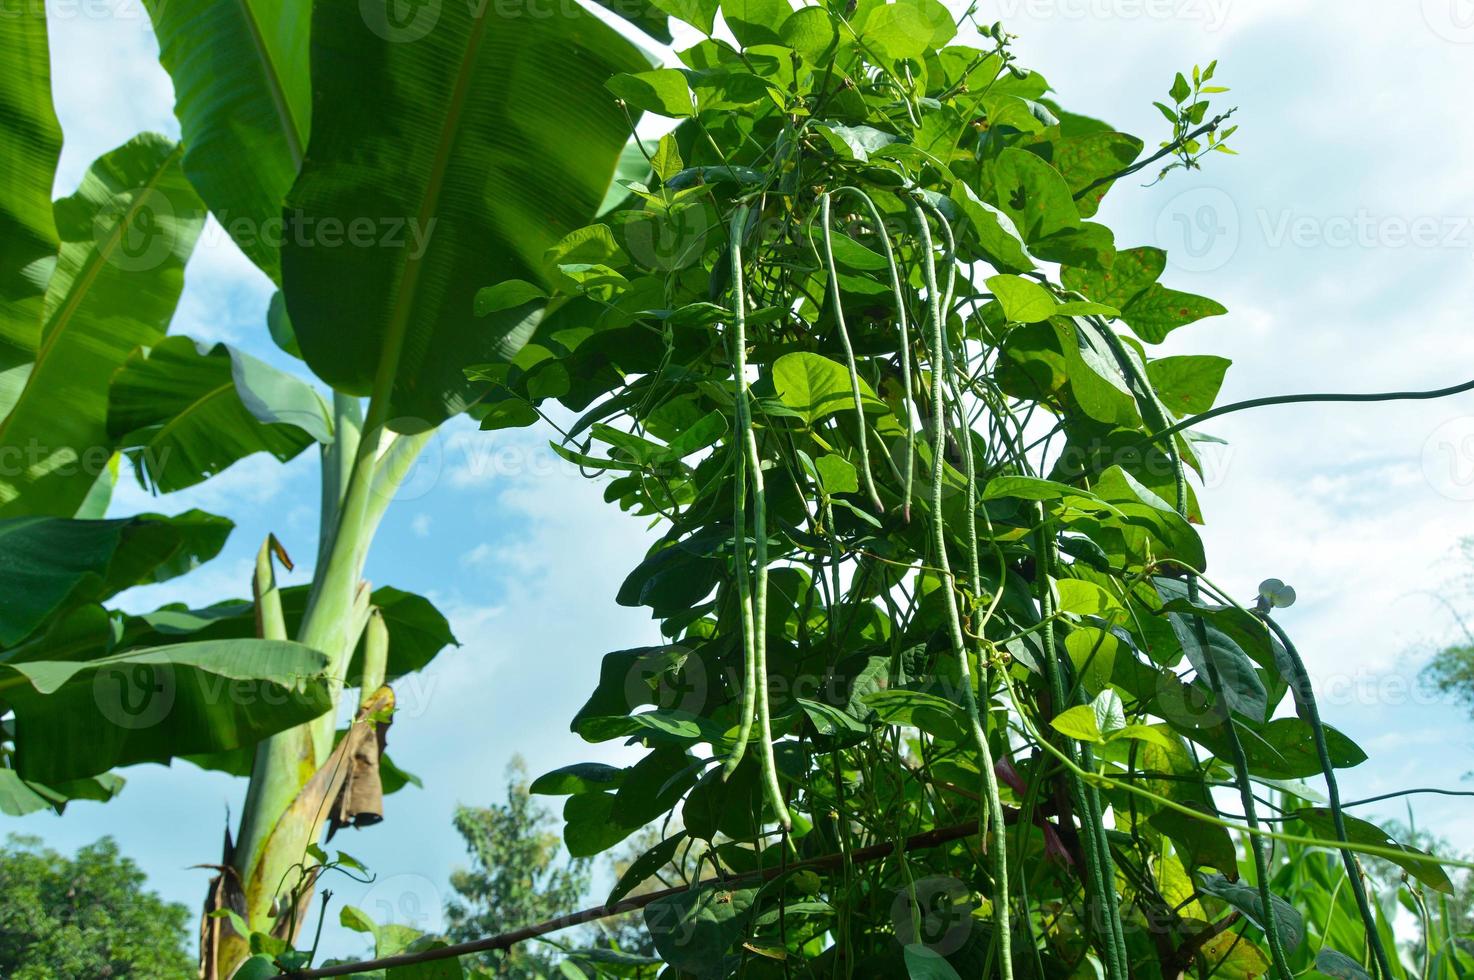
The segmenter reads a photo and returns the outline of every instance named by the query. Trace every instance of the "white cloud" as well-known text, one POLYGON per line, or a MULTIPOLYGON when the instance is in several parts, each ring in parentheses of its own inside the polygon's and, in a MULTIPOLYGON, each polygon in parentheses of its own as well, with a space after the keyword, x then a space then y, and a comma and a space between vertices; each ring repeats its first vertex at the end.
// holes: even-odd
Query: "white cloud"
POLYGON ((462 554, 459 559, 462 567, 471 567, 487 565, 492 559, 496 551, 490 544, 483 542, 462 554))
POLYGON ((433 518, 428 512, 420 512, 415 515, 411 522, 411 528, 416 537, 424 539, 430 537, 433 518))
POLYGON ((87 2, 48 2, 47 6, 49 39, 51 48, 53 100, 66 137, 56 184, 58 194, 70 194, 93 158, 146 130, 177 137, 179 128, 172 114, 173 96, 172 82, 157 61, 158 49, 141 0, 110 0, 87 2))
POLYGON ((188 335, 200 341, 261 344, 264 339, 267 349, 271 344, 266 325, 266 312, 274 287, 266 276, 250 262, 211 215, 200 235, 187 267, 184 291, 170 329, 171 333, 188 335))
POLYGON ((164 511, 175 513, 192 507, 228 516, 242 509, 277 504, 276 518, 281 522, 280 534, 285 542, 288 530, 297 543, 289 549, 306 552, 306 545, 315 544, 315 495, 319 465, 316 452, 310 447, 285 465, 264 452, 248 456, 217 475, 195 486, 166 495, 154 496, 140 486, 129 463, 124 460, 109 510, 110 516, 125 516, 144 511, 164 511), (313 500, 314 506, 310 508, 300 505, 303 500, 313 500))

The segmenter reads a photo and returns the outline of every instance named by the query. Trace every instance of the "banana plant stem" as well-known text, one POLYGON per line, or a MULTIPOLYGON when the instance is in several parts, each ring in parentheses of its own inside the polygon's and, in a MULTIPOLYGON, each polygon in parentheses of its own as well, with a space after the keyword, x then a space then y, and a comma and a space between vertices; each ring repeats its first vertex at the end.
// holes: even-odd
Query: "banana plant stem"
MULTIPOLYGON (((304 819, 287 819, 294 801, 332 751, 337 702, 346 683, 347 665, 369 618, 368 593, 360 578, 376 522, 428 437, 387 437, 382 429, 363 429, 358 399, 338 394, 335 398, 335 442, 323 451, 322 538, 307 608, 297 634, 298 641, 322 652, 328 659, 327 672, 333 692, 333 709, 313 720, 265 739, 258 746, 231 862, 246 894, 246 919, 253 928, 270 931, 273 923, 268 914, 290 869, 304 860, 305 850, 317 835, 323 814, 313 814, 304 819), (394 459, 395 467, 379 470, 381 442, 392 446, 401 439, 404 447, 394 459)), ((385 411, 370 403, 369 416, 381 418, 385 411)), ((224 975, 235 966, 233 961, 218 964, 224 975)), ((231 947, 228 957, 238 960, 245 954, 231 947)))

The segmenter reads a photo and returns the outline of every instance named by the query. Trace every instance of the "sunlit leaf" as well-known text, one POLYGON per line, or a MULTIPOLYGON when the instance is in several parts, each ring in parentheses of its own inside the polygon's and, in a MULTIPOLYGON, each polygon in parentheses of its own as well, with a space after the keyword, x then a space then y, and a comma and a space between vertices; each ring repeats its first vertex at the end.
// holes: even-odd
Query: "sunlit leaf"
POLYGON ((172 78, 184 145, 183 170, 229 236, 272 280, 280 280, 280 248, 285 237, 297 231, 282 214, 282 204, 301 164, 310 131, 311 101, 308 56, 311 5, 282 0, 215 0, 186 4, 162 0, 145 0, 160 47, 160 60, 172 78))
POLYGON ((107 422, 110 434, 135 463, 141 482, 163 493, 194 485, 256 452, 268 452, 280 460, 290 459, 315 442, 332 442, 332 425, 326 402, 310 385, 226 344, 200 345, 186 337, 168 337, 150 349, 135 352, 113 378, 107 422))
POLYGON ((0 170, 7 175, 0 189, 0 418, 8 411, 25 380, 25 375, 41 341, 43 297, 59 242, 50 198, 61 146, 61 132, 52 105, 46 13, 41 5, 22 5, 0 20, 0 59, 6 67, 0 80, 0 170))
POLYGON ((286 207, 316 228, 342 228, 345 236, 333 243, 289 240, 282 256, 286 303, 305 359, 316 374, 339 390, 362 395, 388 385, 382 418, 403 429, 419 429, 465 409, 483 386, 466 378, 464 367, 505 357, 507 339, 528 317, 519 307, 476 317, 473 302, 477 289, 512 278, 541 283, 543 254, 570 231, 587 225, 601 203, 628 135, 627 120, 603 84, 613 73, 643 71, 648 65, 634 47, 591 15, 574 6, 553 17, 504 16, 495 4, 422 7, 406 25, 390 21, 385 7, 335 0, 314 5, 312 32, 314 115, 311 145, 286 207))
POLYGON ((331 707, 330 686, 323 672, 327 660, 321 653, 295 643, 250 639, 207 642, 132 650, 85 661, 9 660, 0 665, 0 692, 16 713, 16 768, 23 778, 49 782, 90 776, 120 765, 166 761, 173 756, 219 751, 257 742, 262 737, 315 718, 331 707), (87 739, 71 736, 78 726, 86 726, 87 739))
POLYGON ((108 381, 135 349, 163 338, 183 286, 183 268, 204 221, 204 208, 179 167, 180 147, 161 137, 145 134, 102 156, 89 169, 77 193, 56 203, 57 227, 63 244, 45 298, 41 350, 17 403, 0 425, 0 454, 27 461, 22 469, 10 465, 0 471, 0 517, 39 514, 70 516, 76 512, 113 454, 107 429, 108 381))

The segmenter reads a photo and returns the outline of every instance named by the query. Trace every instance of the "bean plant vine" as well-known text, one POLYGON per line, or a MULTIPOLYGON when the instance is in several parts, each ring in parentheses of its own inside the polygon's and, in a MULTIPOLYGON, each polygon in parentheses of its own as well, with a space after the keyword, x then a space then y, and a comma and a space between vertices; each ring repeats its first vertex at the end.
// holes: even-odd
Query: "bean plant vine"
POLYGON ((611 906, 662 867, 690 884, 643 907, 661 962, 693 976, 1279 976, 1401 977, 1382 896, 1368 893, 1358 855, 1394 860, 1435 890, 1449 881, 1437 861, 1369 831, 1340 801, 1333 774, 1366 756, 1318 715, 1300 656, 1268 611, 1285 599, 1271 587, 1242 602, 1203 579, 1202 508, 1190 481, 1211 441, 1191 427, 1213 408, 1227 360, 1151 353, 1174 329, 1227 312, 1216 302, 1163 285, 1164 252, 1120 245, 1095 212, 1118 182, 1166 157, 1186 171, 1228 139, 1211 64, 1173 82, 1170 136, 1146 157, 1140 140, 1057 105, 1043 77, 1018 65, 1002 27, 954 22, 938 4, 867 4, 848 10, 809 6, 760 24, 728 16, 737 45, 710 36, 679 54, 684 67, 615 77, 609 87, 629 108, 672 117, 673 130, 645 146, 623 181, 626 198, 548 253, 566 279, 567 302, 505 368, 482 424, 491 429, 554 400, 577 415, 554 448, 606 482, 606 500, 657 522, 662 538, 621 586, 619 602, 649 608, 666 642, 609 654, 573 730, 591 742, 622 741, 643 754, 627 768, 585 763, 548 773, 533 790, 565 796, 566 841, 573 854, 597 854, 654 820, 666 838, 614 888, 611 906), (1355 903, 1356 932, 1276 891, 1293 848, 1339 849, 1355 903), (963 823, 972 832, 915 848, 915 837, 963 823), (955 42, 959 29, 974 29, 981 46, 955 42))

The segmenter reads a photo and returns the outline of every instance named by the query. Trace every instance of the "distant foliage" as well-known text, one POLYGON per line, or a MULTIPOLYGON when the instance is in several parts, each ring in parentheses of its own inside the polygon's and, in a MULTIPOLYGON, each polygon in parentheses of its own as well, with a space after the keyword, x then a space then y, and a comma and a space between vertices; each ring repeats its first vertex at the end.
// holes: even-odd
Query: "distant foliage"
MULTIPOLYGON (((507 802, 486 807, 458 807, 454 817, 455 828, 465 841, 472 867, 452 873, 451 884, 457 897, 447 902, 448 937, 457 942, 508 931, 529 923, 571 912, 583 902, 591 881, 590 859, 562 860, 562 841, 550 812, 529 796, 526 768, 520 757, 515 757, 507 768, 507 802)), ((557 974, 556 960, 535 942, 518 946, 509 957, 485 956, 479 963, 495 976, 526 980, 557 974)))
POLYGON ((0 849, 0 976, 12 980, 58 980, 62 978, 133 978, 140 980, 185 980, 194 976, 193 959, 186 949, 190 911, 182 904, 166 902, 145 888, 146 877, 133 861, 122 856, 111 837, 83 847, 71 859, 41 845, 38 837, 11 835, 0 849))
POLYGON ((1448 695, 1469 708, 1474 709, 1474 642, 1451 645, 1439 651, 1426 666, 1423 673, 1424 678, 1441 693, 1448 695))

